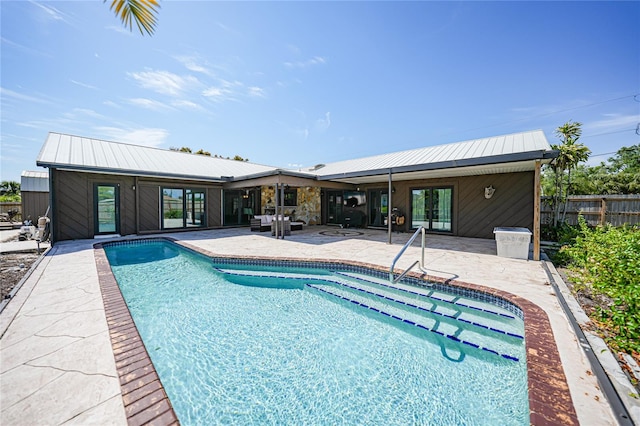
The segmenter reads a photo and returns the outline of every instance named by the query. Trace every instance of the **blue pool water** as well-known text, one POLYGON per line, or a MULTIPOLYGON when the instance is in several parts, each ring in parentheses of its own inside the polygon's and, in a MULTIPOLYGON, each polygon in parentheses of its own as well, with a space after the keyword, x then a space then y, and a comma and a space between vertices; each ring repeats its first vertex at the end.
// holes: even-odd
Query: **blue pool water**
POLYGON ((407 285, 390 286, 384 279, 353 268, 286 268, 276 264, 252 265, 207 258, 168 242, 155 240, 105 246, 105 250, 115 276, 135 322, 176 413, 183 425, 221 424, 368 425, 529 425, 529 417, 523 323, 516 308, 483 302, 474 297, 445 292, 443 286, 419 287, 407 285))

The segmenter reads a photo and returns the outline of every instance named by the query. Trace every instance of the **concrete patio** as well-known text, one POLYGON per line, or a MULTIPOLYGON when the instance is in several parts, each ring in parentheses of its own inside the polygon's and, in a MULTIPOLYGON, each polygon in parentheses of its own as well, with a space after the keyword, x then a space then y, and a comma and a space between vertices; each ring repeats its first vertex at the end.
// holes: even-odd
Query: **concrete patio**
MULTIPOLYGON (((0 421, 1 425, 74 424, 126 425, 127 421, 107 326, 92 245, 106 239, 61 242, 53 246, 0 315, 0 421)), ((454 279, 507 291, 527 299, 542 308, 548 315, 580 424, 617 425, 608 401, 601 391, 585 354, 551 286, 542 262, 496 257, 495 241, 491 240, 428 235, 425 263, 430 275, 448 279, 454 279)), ((342 229, 334 227, 308 226, 283 240, 266 233, 257 233, 245 228, 163 234, 216 254, 227 255, 351 260, 388 267, 410 234, 392 234, 393 244, 389 245, 385 231, 366 229, 342 229)), ((398 262, 397 268, 404 269, 420 257, 419 238, 398 262)))

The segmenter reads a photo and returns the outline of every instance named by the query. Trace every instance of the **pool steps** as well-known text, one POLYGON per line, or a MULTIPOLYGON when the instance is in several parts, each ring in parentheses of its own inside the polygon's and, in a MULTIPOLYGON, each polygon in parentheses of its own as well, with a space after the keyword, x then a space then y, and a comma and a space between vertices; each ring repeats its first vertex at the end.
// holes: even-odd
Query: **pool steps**
POLYGON ((406 304, 396 298, 385 294, 373 293, 355 288, 342 285, 334 286, 314 284, 306 286, 324 290, 324 294, 330 295, 357 305, 375 308, 389 314, 392 319, 401 321, 408 324, 415 323, 422 325, 428 330, 447 336, 452 340, 460 339, 460 344, 464 340, 469 346, 490 348, 495 352, 510 356, 513 351, 522 346, 524 340, 516 335, 509 335, 504 331, 472 321, 465 320, 453 314, 439 312, 410 303, 406 304))
POLYGON ((479 333, 485 336, 498 335, 508 339, 517 344, 522 344, 523 336, 489 326, 461 317, 466 311, 472 315, 476 313, 509 320, 516 319, 513 315, 481 308, 465 303, 460 302, 458 297, 450 300, 438 296, 432 291, 427 294, 403 288, 373 279, 365 278, 357 274, 352 274, 336 271, 331 271, 336 275, 318 275, 310 277, 309 274, 257 271, 234 269, 223 269, 215 267, 215 271, 228 276, 251 278, 263 278, 293 280, 299 281, 300 288, 305 286, 381 314, 390 318, 426 331, 432 332, 464 345, 514 361, 520 361, 517 357, 508 354, 501 350, 494 350, 482 345, 475 343, 469 337, 479 333), (415 314, 419 319, 412 318, 411 312, 406 312, 401 316, 395 314, 393 308, 384 310, 379 309, 370 305, 376 303, 376 298, 398 305, 400 309, 418 310, 423 314, 415 314), (398 292, 420 300, 416 302, 425 302, 433 304, 431 309, 401 299, 393 292, 398 292), (460 338, 460 328, 454 324, 458 321, 476 327, 477 333, 466 329, 464 333, 471 336, 460 338), (452 306, 447 312, 453 311, 457 313, 438 312, 434 309, 435 304, 427 299, 429 299, 452 306), (457 332, 442 331, 437 329, 441 319, 451 328, 457 328, 457 332), (362 282, 369 288, 371 284, 384 288, 377 292, 354 285, 362 282), (424 314, 434 316, 435 327, 431 327, 420 320, 428 319, 424 314), (323 285, 331 285, 333 291, 327 290, 323 285), (362 297, 369 298, 367 302, 358 299, 362 297), (389 290, 394 297, 385 294, 389 290), (346 293, 340 294, 341 290, 346 293))
MULTIPOLYGON (((499 334, 521 340, 525 338, 521 335, 502 330, 474 321, 461 317, 466 313, 458 309, 447 309, 433 304, 436 308, 432 307, 431 309, 411 303, 414 299, 408 301, 366 289, 348 284, 335 281, 326 281, 331 282, 374 298, 381 298, 387 301, 397 304, 429 314, 455 321, 459 321, 487 331, 499 334), (440 308, 445 310, 445 312, 441 312, 435 309, 440 308), (453 315, 446 312, 456 311, 453 315)), ((433 298, 441 302, 449 302, 443 299, 433 298)), ((401 290, 392 287, 388 286, 393 290, 401 290)), ((421 296, 425 295, 418 293, 413 293, 421 296)))
POLYGON ((374 284, 384 287, 418 296, 426 297, 441 302, 450 303, 459 306, 489 314, 511 319, 516 319, 514 315, 490 310, 463 303, 453 300, 447 300, 443 298, 429 294, 426 294, 399 287, 400 283, 393 285, 388 284, 388 281, 378 280, 372 277, 365 278, 359 274, 347 273, 340 271, 331 271, 334 273, 341 276, 353 278, 357 280, 374 284))
POLYGON ((454 334, 447 334, 435 329, 407 319, 398 316, 357 301, 327 290, 313 284, 306 284, 306 286, 336 297, 359 306, 391 318, 427 331, 435 333, 441 336, 462 344, 493 354, 512 361, 518 362, 519 358, 507 354, 503 354, 483 346, 461 339, 454 334))

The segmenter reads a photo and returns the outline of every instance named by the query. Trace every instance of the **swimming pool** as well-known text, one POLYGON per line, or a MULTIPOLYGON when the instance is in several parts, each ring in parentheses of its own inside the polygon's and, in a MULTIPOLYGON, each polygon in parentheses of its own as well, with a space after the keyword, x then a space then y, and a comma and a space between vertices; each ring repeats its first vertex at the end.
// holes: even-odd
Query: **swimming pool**
POLYGON ((503 300, 467 290, 452 292, 444 285, 389 287, 382 274, 369 274, 365 269, 331 264, 299 263, 284 269, 282 262, 209 259, 171 243, 156 240, 111 245, 104 247, 115 276, 181 424, 529 424, 529 414, 522 318, 518 308, 503 300))

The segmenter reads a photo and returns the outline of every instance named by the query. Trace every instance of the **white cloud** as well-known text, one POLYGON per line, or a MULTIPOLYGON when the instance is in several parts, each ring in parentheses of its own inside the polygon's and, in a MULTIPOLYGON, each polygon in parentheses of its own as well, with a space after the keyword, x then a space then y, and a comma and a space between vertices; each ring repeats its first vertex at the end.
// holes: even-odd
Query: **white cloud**
POLYGON ((175 100, 171 103, 174 107, 182 109, 187 109, 203 111, 204 109, 202 106, 194 102, 187 100, 175 100))
POLYGON ((191 56, 176 56, 175 59, 182 63, 188 70, 195 72, 201 73, 207 75, 212 76, 214 75, 211 70, 206 67, 202 65, 198 62, 198 58, 191 56))
POLYGON ((324 57, 316 56, 306 61, 285 62, 284 64, 286 67, 293 68, 304 68, 317 65, 321 65, 326 63, 326 59, 324 57))
POLYGON ((0 96, 3 97, 13 98, 14 99, 23 101, 39 103, 43 104, 47 104, 52 103, 47 100, 40 98, 24 94, 0 87, 0 96))
POLYGON ((330 112, 325 113, 325 114, 324 118, 321 118, 317 119, 314 128, 315 131, 322 132, 326 131, 331 125, 330 112))
POLYGON ((144 98, 133 98, 128 100, 128 102, 136 106, 152 110, 159 111, 171 109, 169 106, 161 102, 155 100, 144 98))
POLYGON ((66 118, 73 119, 77 119, 81 117, 88 117, 102 119, 106 117, 100 114, 93 110, 84 108, 75 108, 71 111, 63 114, 66 118))
POLYGON ((49 4, 47 5, 31 1, 31 3, 36 6, 39 7, 42 12, 44 12, 44 16, 49 20, 60 21, 66 22, 65 15, 57 9, 49 4))
POLYGON ((121 34, 123 34, 129 36, 133 36, 133 32, 129 30, 122 26, 110 25, 111 26, 107 26, 104 28, 121 34))
POLYGON ((111 127, 98 127, 95 129, 107 136, 106 139, 126 143, 154 147, 158 147, 165 143, 169 133, 167 130, 158 128, 126 129, 111 127))
POLYGON ((241 82, 236 81, 232 82, 224 80, 221 80, 219 86, 213 86, 206 89, 202 93, 202 95, 214 101, 219 102, 227 101, 231 100, 235 100, 235 89, 243 86, 241 82))
POLYGON ((603 114, 604 118, 594 121, 584 123, 583 130, 590 129, 598 130, 627 128, 631 129, 635 128, 640 120, 640 115, 605 114, 603 114))
POLYGON ((155 92, 171 96, 178 96, 188 89, 191 86, 196 85, 200 82, 194 76, 182 76, 166 71, 143 71, 141 72, 137 72, 129 73, 141 87, 155 91, 155 92))
POLYGON ((263 88, 253 86, 248 88, 248 94, 253 97, 266 97, 266 94, 263 88))
POLYGON ((297 45, 291 44, 289 44, 285 47, 292 53, 296 55, 300 55, 301 54, 301 50, 297 45))
POLYGON ((97 87, 84 83, 71 79, 70 78, 70 82, 76 85, 86 88, 95 90, 99 89, 97 87))
POLYGON ((120 105, 115 102, 108 100, 107 100, 103 102, 103 106, 104 105, 111 107, 120 108, 120 105))

